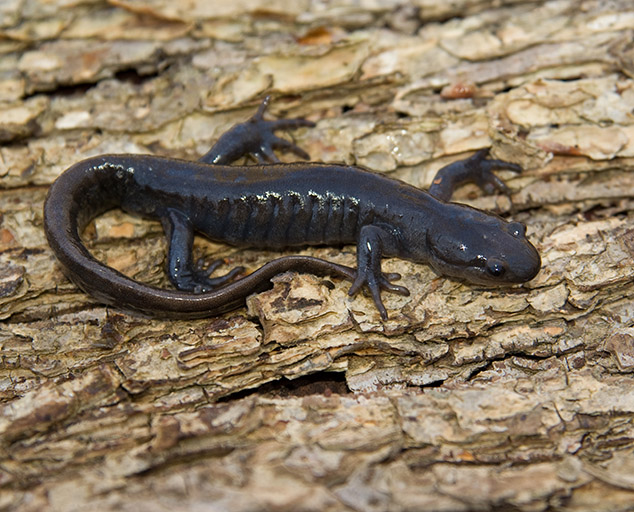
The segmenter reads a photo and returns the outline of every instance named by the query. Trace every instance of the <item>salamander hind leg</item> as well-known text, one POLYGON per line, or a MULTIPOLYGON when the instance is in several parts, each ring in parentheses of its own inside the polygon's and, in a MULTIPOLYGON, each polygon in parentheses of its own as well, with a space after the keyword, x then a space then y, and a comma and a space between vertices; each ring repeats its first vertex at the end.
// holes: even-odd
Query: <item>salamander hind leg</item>
POLYGON ((203 260, 198 260, 194 265, 192 257, 192 252, 194 233, 190 222, 185 214, 176 210, 169 210, 167 214, 162 220, 163 225, 168 241, 167 271, 171 282, 177 289, 197 293, 208 292, 231 281, 239 274, 244 271, 244 267, 236 267, 226 274, 213 278, 208 276, 222 264, 224 260, 215 260, 205 268, 203 260))
MULTIPOLYGON (((239 275, 245 271, 245 267, 241 266, 235 267, 225 274, 215 277, 209 277, 216 269, 226 262, 222 259, 214 259, 209 265, 205 266, 205 262, 204 258, 200 258, 197 262, 194 268, 194 273, 196 277, 196 281, 204 284, 203 288, 200 292, 208 291, 211 289, 222 286, 234 280, 239 275)), ((196 287, 193 291, 198 293, 196 287)))
POLYGON ((315 123, 302 119, 292 119, 264 120, 264 113, 269 104, 270 97, 266 96, 255 115, 245 122, 236 125, 222 135, 207 154, 200 158, 201 162, 220 165, 229 164, 246 155, 250 155, 257 159, 259 163, 272 163, 279 162, 274 150, 289 151, 304 159, 309 159, 308 153, 295 144, 285 139, 276 136, 274 132, 278 130, 292 130, 302 127, 313 127, 315 123))

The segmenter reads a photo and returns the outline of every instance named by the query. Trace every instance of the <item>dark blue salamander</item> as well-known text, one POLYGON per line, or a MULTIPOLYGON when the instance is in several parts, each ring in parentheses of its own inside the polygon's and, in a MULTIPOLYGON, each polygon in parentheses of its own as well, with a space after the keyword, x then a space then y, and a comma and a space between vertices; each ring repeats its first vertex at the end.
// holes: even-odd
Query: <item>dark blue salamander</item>
POLYGON ((267 98, 253 118, 232 128, 197 162, 146 155, 104 155, 83 160, 66 170, 51 186, 44 208, 45 231, 50 245, 71 280, 98 300, 122 308, 171 317, 189 318, 211 316, 239 307, 249 294, 268 289, 272 276, 290 270, 343 277, 354 281, 348 293, 354 296, 361 288, 368 288, 383 319, 388 317, 380 296, 381 289, 407 296, 408 289, 391 283, 401 276, 381 272, 381 257, 392 256, 430 264, 437 272, 484 285, 527 282, 538 273, 541 263, 538 253, 525 236, 525 225, 464 205, 448 202, 455 188, 465 181, 473 181, 486 190, 509 191, 491 171, 503 168, 520 171, 516 164, 486 159, 486 150, 440 169, 428 193, 408 184, 355 167, 321 163, 279 163, 273 149, 289 150, 304 158, 309 157, 301 148, 274 135, 273 131, 313 125, 302 119, 263 120, 267 98), (166 290, 139 283, 96 260, 84 246, 79 236, 88 222, 112 207, 161 221, 169 242, 167 263, 169 278, 178 290, 166 290), (306 256, 285 256, 271 261, 247 276, 233 281, 244 269, 239 267, 220 277, 208 276, 222 262, 216 261, 206 270, 192 260, 193 232, 234 245, 277 249, 284 247, 321 244, 334 245, 357 243, 357 269, 306 256), (261 165, 233 166, 228 165, 248 153, 258 159, 261 165))

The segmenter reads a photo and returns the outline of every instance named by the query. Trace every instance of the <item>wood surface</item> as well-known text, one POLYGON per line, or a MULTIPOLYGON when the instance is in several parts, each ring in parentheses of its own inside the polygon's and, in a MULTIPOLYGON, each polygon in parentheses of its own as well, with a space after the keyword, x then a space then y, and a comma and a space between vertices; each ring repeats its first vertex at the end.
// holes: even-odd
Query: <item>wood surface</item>
MULTIPOLYGON (((47 511, 518 511, 634 511, 634 8, 629 0, 484 1, 260 0, 2 0, 0 12, 0 510, 47 511), (500 172, 513 191, 512 197, 484 196, 473 186, 463 188, 456 199, 524 222, 544 261, 539 276, 528 284, 507 288, 483 288, 436 276, 427 266, 390 258, 383 262, 384 271, 400 272, 411 296, 383 295, 391 319, 383 323, 368 296, 347 297, 348 282, 294 274, 279 275, 270 291, 249 298, 247 307, 219 317, 193 321, 152 320, 100 305, 66 280, 44 238, 41 207, 50 183, 73 162, 100 153, 147 153, 191 159, 199 158, 228 127, 249 117, 266 94, 272 94, 271 117, 306 117, 318 125, 291 135, 316 161, 355 163, 426 188, 438 168, 482 148, 525 169, 521 176, 500 172)), ((138 280, 165 287, 165 241, 160 225, 113 211, 96 220, 85 233, 86 243, 99 258, 138 280)), ((254 269, 280 253, 234 248, 197 239, 196 255, 254 269)), ((353 266, 355 247, 301 249, 304 253, 353 266)))

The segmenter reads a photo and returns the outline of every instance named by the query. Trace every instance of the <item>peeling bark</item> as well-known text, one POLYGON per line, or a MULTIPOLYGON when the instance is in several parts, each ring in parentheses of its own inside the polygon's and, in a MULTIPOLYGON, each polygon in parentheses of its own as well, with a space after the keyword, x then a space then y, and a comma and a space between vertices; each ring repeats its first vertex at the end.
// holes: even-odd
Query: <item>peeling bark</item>
MULTIPOLYGON (((634 497, 634 396, 629 380, 634 370, 634 12, 629 1, 500 1, 493 7, 482 1, 301 2, 248 0, 236 2, 133 0, 52 2, 6 1, 0 7, 0 266, 0 510, 304 510, 308 511, 631 510, 634 497), (457 199, 526 223, 544 262, 539 276, 528 284, 504 289, 482 288, 439 277, 427 267, 396 259, 384 260, 384 271, 401 273, 411 296, 384 296, 391 319, 382 322, 369 296, 347 297, 348 282, 308 275, 278 275, 269 291, 249 297, 246 307, 220 317, 191 321, 148 319, 101 306, 66 281, 45 241, 41 209, 47 188, 59 173, 79 159, 102 153, 149 153, 197 159, 227 127, 248 117, 264 94, 272 94, 271 116, 311 118, 318 126, 292 134, 314 160, 355 163, 426 188, 439 167, 484 147, 526 169, 521 175, 501 173, 513 191, 512 197, 484 196, 467 185, 457 199)), ((116 211, 100 217, 84 234, 92 251, 110 265, 141 281, 169 287, 163 271, 165 243, 160 226, 116 211)), ((279 254, 256 249, 240 250, 198 239, 196 254, 253 269, 279 254)), ((354 266, 354 247, 319 247, 302 252, 354 266)))

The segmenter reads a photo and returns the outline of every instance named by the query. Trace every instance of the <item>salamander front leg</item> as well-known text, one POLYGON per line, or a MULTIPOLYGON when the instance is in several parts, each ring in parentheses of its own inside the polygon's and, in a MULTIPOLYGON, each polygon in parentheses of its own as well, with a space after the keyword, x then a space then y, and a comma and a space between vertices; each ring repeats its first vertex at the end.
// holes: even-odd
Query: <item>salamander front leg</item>
POLYGON ((168 275, 172 283, 177 289, 197 293, 201 293, 209 291, 233 280, 235 276, 244 271, 244 267, 236 267, 226 274, 215 278, 210 278, 209 274, 222 264, 222 260, 216 260, 204 269, 201 259, 194 266, 192 258, 192 252, 194 235, 191 224, 187 216, 176 210, 169 210, 167 216, 162 219, 163 225, 169 245, 168 249, 167 266, 168 275))
POLYGON ((211 164, 229 164, 246 155, 251 155, 257 159, 259 163, 271 163, 280 161, 274 153, 275 149, 293 152, 302 159, 309 159, 308 153, 296 145, 275 135, 276 130, 291 130, 303 127, 313 127, 315 123, 302 119, 291 119, 265 120, 263 116, 265 111, 269 104, 270 97, 266 96, 255 115, 244 123, 237 124, 221 136, 208 153, 201 157, 199 161, 211 164))
POLYGON ((521 172, 522 168, 516 164, 494 159, 486 159, 489 152, 489 148, 478 151, 469 158, 454 162, 440 169, 437 173, 428 192, 435 197, 446 201, 450 200, 453 193, 460 185, 469 182, 474 182, 489 195, 497 191, 510 196, 510 191, 504 182, 493 173, 494 170, 506 169, 515 172, 521 172))
POLYGON ((384 322, 388 317, 387 312, 379 294, 382 289, 405 296, 409 295, 409 291, 406 287, 395 285, 390 282, 401 278, 400 274, 394 273, 385 274, 381 270, 381 258, 385 248, 393 243, 391 235, 377 225, 366 225, 361 229, 357 247, 357 275, 348 293, 352 296, 357 294, 362 287, 367 287, 384 322))

